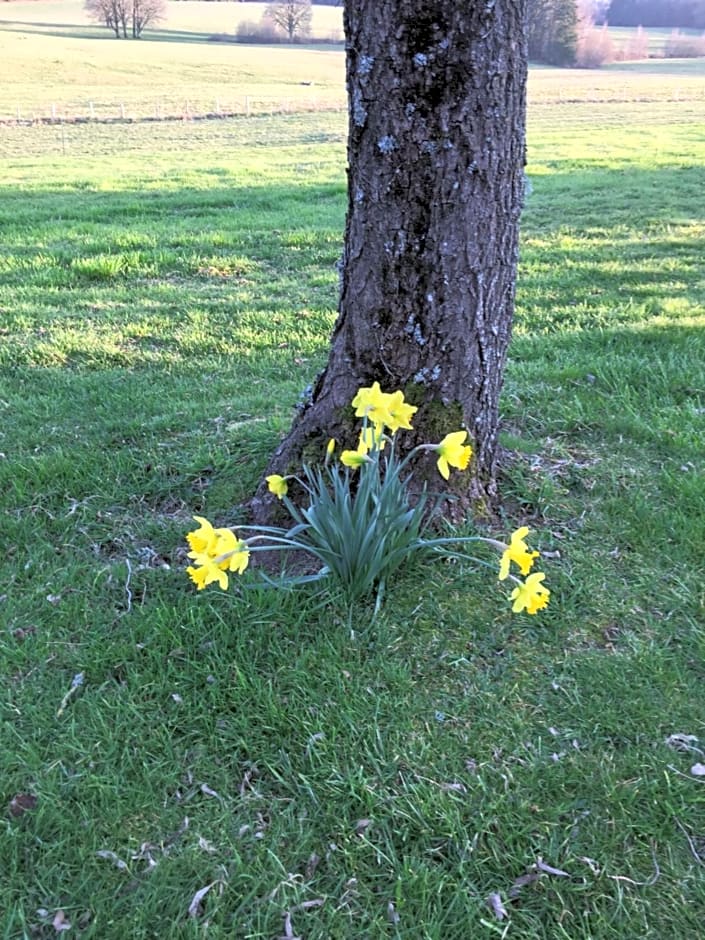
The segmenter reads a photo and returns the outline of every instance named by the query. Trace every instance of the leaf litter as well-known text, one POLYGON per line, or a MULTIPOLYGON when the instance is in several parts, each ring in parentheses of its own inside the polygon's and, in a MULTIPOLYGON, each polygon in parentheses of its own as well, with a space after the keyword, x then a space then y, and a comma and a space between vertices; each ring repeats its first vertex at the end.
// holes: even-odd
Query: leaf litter
MULTIPOLYGON (((523 888, 539 880, 544 875, 549 875, 553 877, 562 877, 569 878, 572 876, 567 872, 548 864, 539 856, 534 864, 529 867, 525 873, 517 877, 509 890, 508 895, 510 900, 516 900, 520 894, 523 888)), ((490 894, 490 899, 494 896, 490 894)))
POLYGON ((17 818, 36 808, 39 799, 33 794, 29 793, 17 793, 11 800, 9 804, 9 812, 12 817, 17 818))

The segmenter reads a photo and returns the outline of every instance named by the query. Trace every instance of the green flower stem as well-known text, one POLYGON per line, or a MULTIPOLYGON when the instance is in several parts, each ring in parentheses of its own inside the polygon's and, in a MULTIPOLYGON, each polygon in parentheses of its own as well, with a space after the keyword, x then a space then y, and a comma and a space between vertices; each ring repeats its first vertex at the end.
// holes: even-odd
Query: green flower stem
POLYGON ((434 549, 434 553, 447 558, 453 558, 464 561, 470 561, 491 569, 494 570, 496 566, 486 561, 475 556, 465 554, 460 552, 446 551, 434 549))
POLYGON ((271 550, 296 549, 302 550, 311 553, 311 547, 303 543, 287 537, 284 535, 279 536, 264 534, 260 536, 254 536, 246 540, 249 550, 253 552, 271 550), (267 540, 267 545, 256 545, 251 547, 253 542, 258 540, 267 540))

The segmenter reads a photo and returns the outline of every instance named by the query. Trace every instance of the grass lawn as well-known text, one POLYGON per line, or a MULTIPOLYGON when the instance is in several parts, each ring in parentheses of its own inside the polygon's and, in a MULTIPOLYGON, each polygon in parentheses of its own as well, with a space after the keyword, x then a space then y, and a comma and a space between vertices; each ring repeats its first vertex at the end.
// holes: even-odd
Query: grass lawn
MULTIPOLYGON (((690 769, 705 760, 705 589, 703 585, 705 386, 705 98, 596 100, 588 84, 581 100, 533 99, 517 317, 503 399, 504 511, 492 534, 530 524, 553 590, 550 608, 535 617, 512 615, 494 575, 449 562, 403 572, 374 625, 364 604, 351 640, 341 611, 310 593, 194 591, 185 574, 185 533, 195 512, 222 524, 238 520, 237 505, 252 492, 302 393, 323 363, 334 312, 345 203, 345 115, 333 112, 269 115, 220 121, 1 127, 0 280, 0 603, 1 739, 0 938, 75 936, 104 940, 157 937, 460 940, 470 937, 624 940, 700 935, 705 874, 705 784, 690 769), (508 913, 500 921, 485 901, 496 892, 508 913)), ((625 69, 618 81, 634 90, 650 76, 625 69)))

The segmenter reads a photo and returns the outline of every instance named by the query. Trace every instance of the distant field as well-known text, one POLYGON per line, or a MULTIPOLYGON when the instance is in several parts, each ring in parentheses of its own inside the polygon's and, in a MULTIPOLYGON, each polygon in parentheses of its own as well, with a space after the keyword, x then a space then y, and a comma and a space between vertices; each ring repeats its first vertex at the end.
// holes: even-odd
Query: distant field
MULTIPOLYGON (((254 46, 209 41, 214 35, 233 34, 238 20, 259 18, 265 5, 248 3, 170 2, 168 20, 139 42, 114 40, 108 30, 88 23, 82 3, 41 1, 0 5, 0 59, 3 81, 0 120, 91 119, 101 120, 200 116, 207 114, 281 113, 345 108, 343 50, 338 46, 254 46)), ((531 104, 587 102, 661 102, 705 100, 705 59, 620 64, 598 71, 537 68, 530 71, 529 92, 531 104)), ((341 26, 341 9, 334 7, 315 7, 314 33, 326 37, 341 26)))
MULTIPOLYGON (((146 31, 141 41, 116 41, 108 30, 89 23, 80 1, 62 2, 13 3, 0 6, 0 65, 4 86, 0 110, 0 118, 30 119, 49 116, 98 118, 182 116, 220 111, 237 113, 342 107, 344 103, 343 56, 338 46, 317 45, 313 47, 269 46, 265 47, 209 41, 215 35, 234 34, 237 21, 260 18, 266 4, 170 2, 168 17, 159 29, 146 31)), ((314 34, 326 37, 341 26, 341 10, 333 7, 315 8, 314 34)))
MULTIPOLYGON (((245 21, 260 21, 268 3, 210 2, 203 0, 168 0, 168 15, 158 28, 145 30, 144 41, 167 40, 181 33, 189 33, 194 42, 218 34, 234 34, 238 23, 245 21)), ((48 33, 61 33, 68 36, 82 35, 91 36, 95 32, 85 12, 82 0, 33 0, 29 2, 16 2, 7 5, 0 20, 23 26, 30 26, 48 33)), ((317 6, 313 8, 312 34, 316 38, 331 38, 340 39, 342 35, 342 6, 317 6)))
MULTIPOLYGON (((673 30, 665 28, 648 27, 650 28, 644 28, 644 32, 648 38, 648 44, 649 56, 662 57, 667 40, 672 36, 673 30)), ((620 48, 626 46, 635 33, 635 29, 630 27, 609 27, 609 33, 616 45, 620 48)), ((678 31, 684 35, 700 35, 700 32, 696 30, 684 29, 678 31)))
POLYGON ((636 63, 617 63, 599 70, 536 68, 530 70, 528 87, 530 104, 585 102, 608 102, 612 103, 694 101, 705 101, 705 59, 673 60, 652 60, 636 63))

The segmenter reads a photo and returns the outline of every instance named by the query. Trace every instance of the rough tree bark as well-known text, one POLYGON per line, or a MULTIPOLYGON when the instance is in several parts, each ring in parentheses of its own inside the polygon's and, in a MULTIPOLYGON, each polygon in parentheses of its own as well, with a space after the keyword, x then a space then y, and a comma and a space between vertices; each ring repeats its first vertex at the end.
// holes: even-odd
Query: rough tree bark
MULTIPOLYGON (((345 22, 349 108, 348 201, 338 318, 333 332, 328 364, 313 386, 310 401, 300 410, 291 430, 270 461, 267 473, 287 473, 300 466, 302 454, 321 454, 330 435, 355 447, 351 400, 358 388, 378 380, 385 391, 400 389, 420 409, 414 420, 414 435, 402 431, 407 444, 436 440, 462 425, 468 429, 474 448, 473 475, 459 475, 471 501, 492 502, 496 495, 498 404, 513 314, 518 246, 518 226, 524 188, 526 55, 524 37, 525 0, 345 0, 345 22)), ((261 490, 256 501, 263 509, 267 498, 261 490)))

